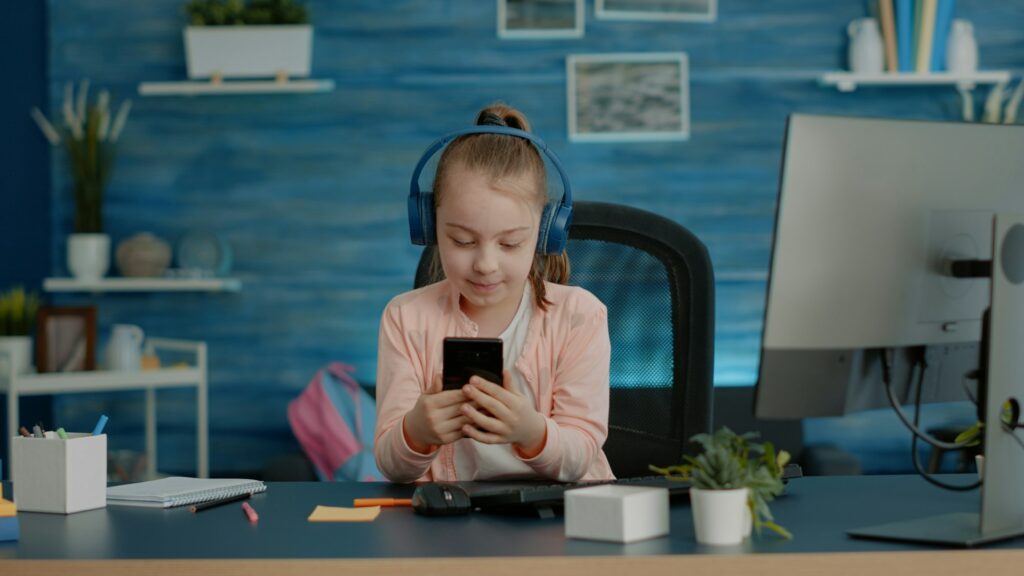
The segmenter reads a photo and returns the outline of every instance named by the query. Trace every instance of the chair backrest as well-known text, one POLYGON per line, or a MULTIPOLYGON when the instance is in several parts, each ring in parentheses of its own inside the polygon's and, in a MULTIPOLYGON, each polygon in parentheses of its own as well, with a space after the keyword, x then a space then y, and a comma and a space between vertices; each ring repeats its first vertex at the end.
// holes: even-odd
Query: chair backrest
MULTIPOLYGON (((653 213, 628 206, 595 202, 575 202, 567 249, 571 265, 570 284, 582 286, 597 296, 608 308, 611 349, 609 436, 603 449, 617 478, 650 475, 649 464, 662 466, 680 463, 683 453, 695 454, 697 447, 687 442, 692 435, 711 430, 714 332, 714 280, 711 262, 704 244, 682 225, 653 213)), ((432 246, 422 254, 416 276, 416 286, 426 285, 432 246)))

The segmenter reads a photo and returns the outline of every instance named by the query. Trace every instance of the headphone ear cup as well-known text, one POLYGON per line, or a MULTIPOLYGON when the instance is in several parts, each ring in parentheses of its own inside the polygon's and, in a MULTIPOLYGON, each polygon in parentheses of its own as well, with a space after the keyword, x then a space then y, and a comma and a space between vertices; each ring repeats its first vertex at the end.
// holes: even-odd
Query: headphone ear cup
POLYGON ((435 209, 432 190, 431 192, 421 192, 419 199, 420 208, 419 209, 423 241, 423 245, 432 245, 437 243, 435 224, 435 209))
POLYGON ((542 212, 537 249, 538 254, 559 254, 565 249, 568 233, 568 229, 571 219, 572 207, 564 205, 559 202, 553 202, 547 204, 542 212))

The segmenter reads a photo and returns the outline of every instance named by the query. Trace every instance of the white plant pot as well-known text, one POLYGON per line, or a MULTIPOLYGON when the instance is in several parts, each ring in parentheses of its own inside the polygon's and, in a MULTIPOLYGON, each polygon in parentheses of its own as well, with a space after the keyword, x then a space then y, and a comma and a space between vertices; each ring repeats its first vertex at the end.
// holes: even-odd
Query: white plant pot
POLYGON ((697 542, 706 545, 738 545, 751 533, 751 519, 747 504, 748 496, 748 488, 728 490, 706 490, 691 487, 689 491, 697 542))
POLYGON ((184 29, 187 71, 189 79, 202 79, 214 77, 229 78, 294 77, 309 77, 311 68, 312 38, 312 25, 256 25, 250 26, 189 26, 184 29))
POLYGON ((22 335, 18 336, 0 336, 0 377, 4 377, 9 374, 23 374, 31 371, 32 363, 32 340, 30 336, 22 335))
POLYGON ((105 234, 76 234, 68 236, 67 253, 67 263, 70 273, 77 279, 84 281, 95 281, 105 276, 109 268, 110 260, 110 237, 105 234))

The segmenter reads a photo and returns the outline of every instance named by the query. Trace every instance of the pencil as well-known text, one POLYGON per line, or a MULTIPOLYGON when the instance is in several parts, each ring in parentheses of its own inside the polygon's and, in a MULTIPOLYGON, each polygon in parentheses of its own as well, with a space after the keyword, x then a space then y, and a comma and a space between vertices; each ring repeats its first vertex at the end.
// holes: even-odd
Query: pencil
POLYGON ((245 493, 225 498, 201 503, 191 506, 191 512, 196 513, 211 508, 243 500, 250 498, 251 494, 247 492, 245 493))

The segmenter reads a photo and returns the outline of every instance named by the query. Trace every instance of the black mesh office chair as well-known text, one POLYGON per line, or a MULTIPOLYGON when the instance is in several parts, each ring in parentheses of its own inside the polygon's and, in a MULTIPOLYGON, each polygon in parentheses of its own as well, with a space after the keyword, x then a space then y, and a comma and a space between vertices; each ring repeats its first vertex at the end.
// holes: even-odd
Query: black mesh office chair
MULTIPOLYGON (((714 281, 711 263, 705 245, 682 225, 653 213, 626 206, 594 202, 576 202, 567 249, 571 264, 570 284, 581 286, 595 294, 608 308, 611 355, 610 431, 604 450, 617 477, 650 476, 649 464, 664 465, 680 463, 682 454, 695 452, 695 446, 687 442, 693 434, 710 431, 712 412, 712 391, 714 328, 714 281)), ((416 274, 416 287, 428 283, 431 248, 422 254, 416 274)))

